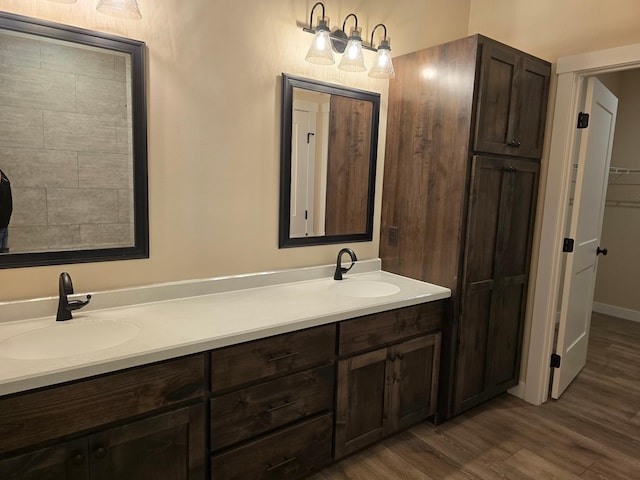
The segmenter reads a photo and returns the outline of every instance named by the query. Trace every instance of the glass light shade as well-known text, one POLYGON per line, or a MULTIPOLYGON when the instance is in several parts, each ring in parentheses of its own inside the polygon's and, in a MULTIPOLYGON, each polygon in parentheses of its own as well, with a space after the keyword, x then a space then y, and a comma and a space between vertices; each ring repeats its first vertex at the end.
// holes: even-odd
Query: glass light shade
POLYGON ((330 39, 328 23, 330 18, 321 16, 318 20, 318 26, 314 38, 305 58, 305 60, 311 63, 325 65, 331 65, 335 63, 335 61, 330 39))
POLYGON ((387 79, 394 78, 395 74, 393 66, 392 59, 390 54, 389 39, 387 36, 378 48, 374 64, 369 72, 369 77, 387 79))
POLYGON ((95 10, 105 14, 122 18, 135 19, 141 19, 142 17, 136 0, 99 0, 95 10))
POLYGON ((351 34, 349 37, 348 42, 338 68, 345 71, 356 72, 362 72, 367 70, 364 62, 364 57, 362 49, 362 40, 360 35, 361 27, 355 27, 351 29, 351 34))

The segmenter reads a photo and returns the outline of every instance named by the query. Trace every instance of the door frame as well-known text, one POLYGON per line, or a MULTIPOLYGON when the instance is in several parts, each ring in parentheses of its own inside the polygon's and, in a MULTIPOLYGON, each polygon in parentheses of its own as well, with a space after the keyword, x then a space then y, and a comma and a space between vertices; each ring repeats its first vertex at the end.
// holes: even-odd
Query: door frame
POLYGON ((553 349, 554 332, 562 280, 562 245, 567 217, 573 159, 577 152, 576 137, 577 131, 576 122, 587 77, 607 73, 632 69, 640 67, 640 43, 620 47, 559 58, 556 65, 557 84, 550 147, 546 169, 546 181, 541 221, 540 239, 532 308, 529 346, 523 399, 537 406, 547 401, 549 392, 550 360, 553 349))

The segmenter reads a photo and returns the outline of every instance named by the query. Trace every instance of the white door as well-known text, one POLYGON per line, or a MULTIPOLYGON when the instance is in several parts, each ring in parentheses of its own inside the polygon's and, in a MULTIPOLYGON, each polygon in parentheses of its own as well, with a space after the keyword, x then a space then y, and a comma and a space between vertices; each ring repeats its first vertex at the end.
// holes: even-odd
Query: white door
POLYGON ((316 125, 316 113, 294 104, 292 123, 291 195, 290 222, 290 237, 294 238, 298 237, 313 236, 313 213, 315 166, 315 157, 316 141, 315 137, 316 125))
POLYGON ((592 76, 588 81, 586 94, 585 111, 590 114, 588 127, 582 131, 578 153, 578 165, 573 210, 569 238, 574 239, 574 252, 568 253, 561 309, 556 353, 560 356, 560 366, 554 371, 551 396, 557 399, 584 367, 586 360, 597 264, 597 252, 601 234, 609 168, 614 134, 618 100, 603 84, 592 76))

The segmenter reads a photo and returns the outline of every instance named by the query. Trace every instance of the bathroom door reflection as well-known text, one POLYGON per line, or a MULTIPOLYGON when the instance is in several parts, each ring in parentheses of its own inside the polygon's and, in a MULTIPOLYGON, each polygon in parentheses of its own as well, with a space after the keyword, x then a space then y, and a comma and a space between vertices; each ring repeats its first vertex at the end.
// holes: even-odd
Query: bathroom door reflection
POLYGON ((333 235, 365 234, 367 230, 367 217, 371 152, 371 126, 373 111, 373 102, 299 88, 293 88, 291 179, 290 238, 297 238, 333 235))

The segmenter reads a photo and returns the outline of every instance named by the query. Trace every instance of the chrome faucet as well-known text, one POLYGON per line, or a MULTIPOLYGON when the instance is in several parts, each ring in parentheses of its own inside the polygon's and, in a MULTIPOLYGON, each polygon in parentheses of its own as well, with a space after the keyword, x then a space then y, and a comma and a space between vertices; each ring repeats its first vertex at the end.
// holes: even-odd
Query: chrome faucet
POLYGON ((56 319, 58 321, 63 321, 72 319, 71 311, 79 309, 87 305, 90 301, 91 295, 87 295, 86 301, 76 300, 69 301, 67 296, 74 293, 73 286, 70 275, 66 272, 60 273, 59 282, 59 301, 56 319))
POLYGON ((343 274, 348 272, 354 265, 357 259, 355 252, 349 248, 344 248, 339 251, 337 258, 336 269, 334 275, 334 280, 343 280, 343 274), (347 268, 342 267, 342 261, 341 261, 343 253, 347 253, 351 259, 351 265, 347 268))

